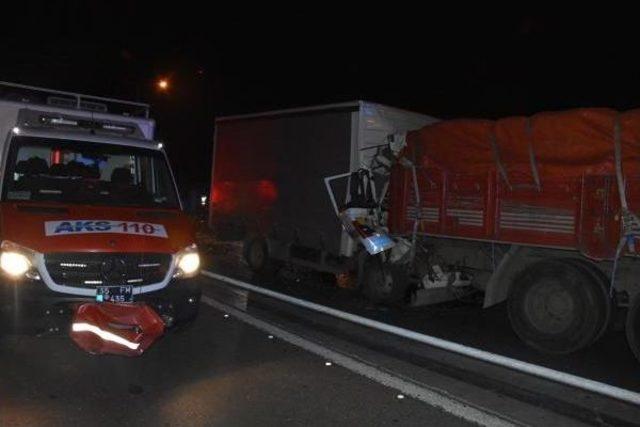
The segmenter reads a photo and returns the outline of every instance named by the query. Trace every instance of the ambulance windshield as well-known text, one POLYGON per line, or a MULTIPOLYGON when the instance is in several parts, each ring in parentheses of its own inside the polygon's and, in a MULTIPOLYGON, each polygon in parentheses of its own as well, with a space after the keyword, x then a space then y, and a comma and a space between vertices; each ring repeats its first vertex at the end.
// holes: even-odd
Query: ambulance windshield
POLYGON ((124 206, 178 208, 178 200, 172 178, 165 157, 162 152, 152 149, 71 140, 21 136, 17 136, 12 139, 4 178, 3 201, 50 201, 68 203, 124 206))

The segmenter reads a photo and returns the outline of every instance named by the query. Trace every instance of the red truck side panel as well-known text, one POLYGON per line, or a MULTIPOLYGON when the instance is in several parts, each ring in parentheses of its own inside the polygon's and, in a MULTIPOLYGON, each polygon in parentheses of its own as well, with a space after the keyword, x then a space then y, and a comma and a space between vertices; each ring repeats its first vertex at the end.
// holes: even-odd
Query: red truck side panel
POLYGON ((640 208, 640 113, 633 111, 621 113, 605 109, 586 109, 552 113, 541 113, 530 118, 508 118, 495 122, 484 120, 459 120, 435 124, 409 134, 405 156, 415 164, 421 205, 417 208, 411 169, 398 166, 393 169, 391 177, 390 227, 393 233, 407 234, 412 232, 416 217, 420 217, 418 231, 430 235, 577 249, 590 257, 597 259, 612 259, 620 236, 620 202, 615 175, 614 148, 614 130, 616 122, 620 123, 622 155, 627 197, 631 210, 637 212, 640 208))

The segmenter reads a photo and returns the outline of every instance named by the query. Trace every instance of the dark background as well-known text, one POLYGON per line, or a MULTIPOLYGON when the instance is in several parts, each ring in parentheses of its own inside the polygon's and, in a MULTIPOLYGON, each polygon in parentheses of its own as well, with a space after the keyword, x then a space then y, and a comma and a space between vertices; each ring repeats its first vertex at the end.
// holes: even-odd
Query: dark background
POLYGON ((544 12, 543 4, 529 4, 530 12, 472 9, 462 3, 450 11, 437 10, 427 3, 414 9, 395 3, 369 3, 360 5, 360 12, 326 4, 298 10, 257 9, 249 3, 237 11, 183 2, 27 1, 3 15, 3 37, 0 46, 0 79, 8 81, 105 96, 140 100, 151 103, 153 116, 158 122, 158 139, 165 142, 182 189, 206 186, 209 180, 214 116, 360 99, 376 101, 441 117, 495 117, 574 107, 603 106, 624 109, 640 107, 640 33, 634 10, 609 10, 602 5, 586 17, 584 9, 544 12), (170 79, 171 89, 164 94, 154 87, 159 76, 170 79))

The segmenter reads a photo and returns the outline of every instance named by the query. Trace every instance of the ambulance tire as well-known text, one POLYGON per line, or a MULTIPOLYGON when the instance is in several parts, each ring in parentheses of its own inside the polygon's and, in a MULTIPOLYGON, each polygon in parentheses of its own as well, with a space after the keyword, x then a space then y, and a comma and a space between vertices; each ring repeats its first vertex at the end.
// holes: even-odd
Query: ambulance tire
POLYGON ((543 353, 556 354, 569 354, 584 348, 593 342, 601 334, 607 323, 607 307, 609 303, 602 291, 601 285, 585 267, 568 260, 544 260, 531 265, 515 278, 510 287, 507 303, 509 317, 513 330, 525 344, 543 353))
POLYGON ((176 322, 170 329, 172 333, 181 333, 188 330, 192 327, 196 320, 198 316, 198 309, 195 309, 195 312, 184 315, 180 318, 175 320, 176 322))
POLYGON ((200 304, 198 299, 198 303, 193 304, 187 307, 182 307, 178 315, 177 319, 178 323, 182 323, 189 324, 194 322, 197 318, 199 314, 199 310, 200 304))

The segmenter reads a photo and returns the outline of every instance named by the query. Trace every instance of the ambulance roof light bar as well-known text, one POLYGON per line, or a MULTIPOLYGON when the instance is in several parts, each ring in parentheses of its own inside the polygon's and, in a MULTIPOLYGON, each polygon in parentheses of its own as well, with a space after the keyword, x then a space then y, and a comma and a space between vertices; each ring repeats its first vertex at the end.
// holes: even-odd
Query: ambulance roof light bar
POLYGON ((15 101, 32 104, 48 105, 72 109, 124 115, 125 116, 140 117, 149 118, 149 104, 96 96, 56 90, 33 86, 24 85, 10 82, 0 81, 0 99, 15 101))
POLYGON ((59 116, 45 115, 44 114, 39 116, 38 120, 41 125, 57 127, 73 127, 92 130, 101 130, 109 132, 112 132, 124 135, 130 135, 136 132, 136 127, 134 126, 116 123, 112 123, 101 121, 76 119, 59 116))

